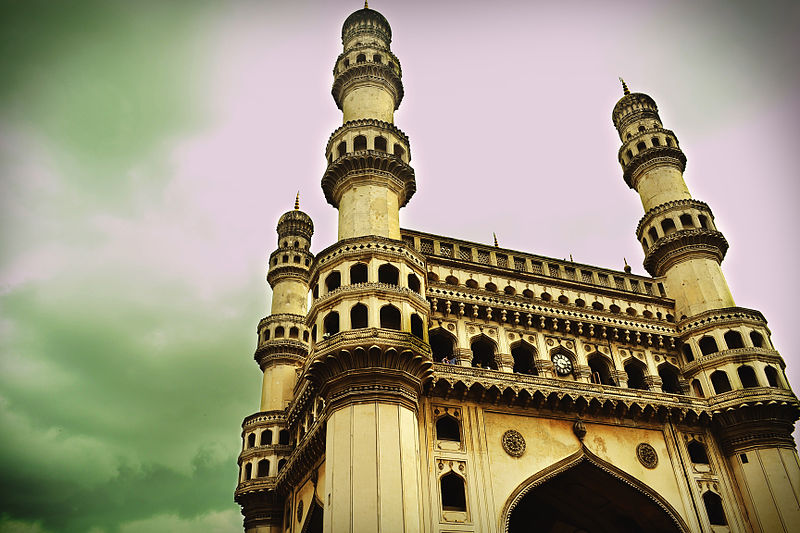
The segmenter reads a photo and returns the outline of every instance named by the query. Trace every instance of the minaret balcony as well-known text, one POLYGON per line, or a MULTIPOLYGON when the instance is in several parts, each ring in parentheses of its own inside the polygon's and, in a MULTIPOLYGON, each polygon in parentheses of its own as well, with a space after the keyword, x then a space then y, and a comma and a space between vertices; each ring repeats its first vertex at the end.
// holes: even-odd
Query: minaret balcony
POLYGON ((346 93, 361 85, 379 85, 392 96, 394 104, 394 110, 398 109, 404 95, 404 90, 400 74, 386 64, 370 62, 351 64, 351 65, 336 75, 331 93, 339 109, 343 111, 343 104, 346 93))
POLYGON ((412 167, 396 156, 378 150, 358 150, 338 158, 328 165, 322 180, 322 187, 327 201, 333 206, 338 208, 342 193, 350 187, 360 183, 369 183, 382 185, 394 191, 399 195, 399 207, 404 207, 416 191, 415 173, 412 167))
POLYGON ((349 120, 331 134, 325 149, 326 157, 329 164, 340 158, 352 152, 370 149, 391 154, 401 159, 406 163, 410 162, 411 157, 409 140, 406 134, 392 123, 376 119, 369 119, 349 120))
POLYGON ((623 164, 623 178, 630 188, 638 191, 638 183, 640 179, 647 171, 660 166, 671 166, 675 168, 680 172, 685 171, 686 161, 686 157, 679 147, 675 146, 654 146, 648 147, 646 146, 629 160, 627 164, 623 164))
POLYGON ((646 129, 643 126, 640 131, 634 134, 628 134, 622 145, 618 151, 618 159, 623 168, 638 154, 648 149, 661 146, 672 147, 679 148, 678 140, 673 131, 664 128, 658 127, 646 129))
POLYGON ((358 64, 368 63, 384 65, 393 70, 398 76, 402 77, 402 71, 399 59, 386 47, 381 43, 375 41, 367 43, 348 47, 344 52, 340 54, 336 61, 333 73, 335 76, 347 69, 358 64))
POLYGON ((656 277, 663 276, 670 267, 688 258, 706 257, 721 263, 724 258, 728 248, 728 243, 722 233, 714 230, 702 229, 692 229, 690 230, 680 230, 660 238, 650 246, 644 261, 644 267, 651 275, 656 277))
POLYGON ((773 365, 779 368, 783 368, 785 364, 779 353, 775 350, 770 348, 756 347, 738 348, 721 350, 709 355, 703 355, 691 362, 684 364, 681 370, 688 380, 703 371, 712 371, 727 364, 736 365, 748 364, 756 362, 760 362, 773 365))

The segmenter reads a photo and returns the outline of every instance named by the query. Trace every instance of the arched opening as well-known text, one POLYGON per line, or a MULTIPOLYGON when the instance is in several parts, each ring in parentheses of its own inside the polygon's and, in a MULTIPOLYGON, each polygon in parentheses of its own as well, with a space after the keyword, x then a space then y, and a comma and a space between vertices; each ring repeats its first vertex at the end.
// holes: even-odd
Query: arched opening
POLYGON ((271 334, 269 329, 265 329, 263 332, 263 339, 264 341, 268 341, 270 338, 270 336, 271 334))
POLYGON ((703 494, 703 500, 709 520, 711 525, 727 525, 727 522, 720 496, 711 491, 708 491, 703 494))
POLYGON ((290 436, 288 430, 282 429, 284 430, 280 430, 279 435, 279 444, 282 445, 288 445, 290 441, 290 436))
POLYGON ((258 462, 257 469, 257 477, 267 477, 269 474, 269 460, 263 459, 258 462))
POLYGON ((673 366, 667 363, 663 363, 658 369, 658 373, 662 380, 662 391, 666 393, 675 394, 681 394, 682 392, 679 380, 679 370, 673 366))
POLYGON ((330 292, 340 287, 341 285, 341 275, 339 271, 334 271, 329 273, 325 280, 325 285, 328 292, 330 292))
POLYGON ((411 315, 410 320, 411 333, 419 339, 423 339, 423 335, 424 327, 422 318, 415 313, 411 315))
POLYGON ((271 445, 272 443, 272 431, 270 430, 265 430, 261 433, 260 440, 260 445, 271 445))
POLYGON ((623 474, 614 475, 585 459, 572 467, 551 477, 547 476, 547 481, 529 490, 516 503, 509 513, 507 532, 512 533, 526 533, 534 531, 545 533, 688 533, 686 528, 677 524, 677 513, 655 493, 634 480, 622 480, 623 474))
POLYGON ((471 349, 473 354, 472 363, 473 367, 497 369, 497 365, 495 361, 495 346, 493 342, 484 337, 480 337, 471 343, 471 349))
POLYGON ((764 338, 759 332, 755 331, 751 331, 749 336, 754 347, 760 348, 764 347, 764 338))
POLYGON ((356 58, 356 63, 362 63, 366 62, 366 55, 364 54, 358 54, 356 58))
POLYGON ((245 465, 244 480, 248 480, 252 479, 252 463, 248 463, 245 465))
POLYGON ((693 391, 695 396, 701 398, 705 397, 703 389, 701 384, 699 380, 695 379, 694 379, 691 384, 692 388, 693 391))
POLYGON ((655 137, 653 137, 652 139, 651 137, 651 142, 652 146, 660 146, 660 142, 659 138, 655 137))
POLYGON ((393 285, 399 285, 399 270, 394 266, 387 263, 380 266, 378 270, 378 282, 393 285))
POLYGON ((440 418, 436 421, 436 438, 439 440, 443 440, 460 442, 460 427, 458 421, 452 416, 447 415, 440 418))
POLYGON ((690 344, 683 344, 681 348, 687 362, 691 362, 694 361, 694 356, 692 348, 690 344))
POLYGON ((694 228, 694 223, 692 218, 691 215, 687 214, 682 214, 679 219, 682 227, 684 229, 689 229, 694 228))
POLYGON ((399 310, 392 305, 385 305, 380 310, 380 327, 386 329, 401 330, 401 314, 399 310))
POLYGON ((351 329, 359 329, 368 327, 368 309, 366 305, 359 303, 351 307, 350 315, 351 329))
POLYGON ((363 263, 357 263, 352 265, 350 269, 350 284, 365 283, 368 281, 368 276, 367 265, 363 263))
POLYGON ((516 294, 516 289, 513 287, 509 285, 504 288, 504 294, 511 296, 512 296, 516 294))
POLYGON ((431 348, 434 362, 455 363, 453 352, 454 344, 454 340, 453 336, 441 329, 437 328, 429 333, 429 341, 431 348))
POLYGON ((691 462, 697 464, 709 464, 709 461, 707 453, 706 448, 702 443, 698 441, 693 439, 687 444, 687 448, 690 458, 691 462))
POLYGON ((606 358, 596 353, 593 355, 589 356, 588 362, 591 373, 591 382, 604 385, 616 386, 616 383, 611 374, 611 366, 606 358))
POLYGON ((277 466, 277 471, 280 472, 282 471, 285 466, 287 462, 287 460, 285 459, 280 459, 277 466))
POLYGON ((465 486, 463 478, 451 471, 441 477, 440 482, 442 510, 447 511, 466 512, 466 501, 465 486))
POLYGON ((635 361, 630 361, 623 367, 627 375, 628 388, 644 390, 649 390, 645 380, 644 365, 635 361))
POLYGON ((338 144, 337 149, 337 157, 341 157, 345 155, 347 151, 347 147, 346 142, 343 141, 338 144))
POLYGON ((299 338, 299 329, 296 327, 291 327, 289 331, 289 337, 292 338, 296 339, 299 338))
POLYGON ((448 285, 458 286, 459 284, 459 280, 456 276, 448 275, 445 279, 445 283, 450 284, 448 285))
POLYGON ((373 62, 380 63, 382 63, 382 56, 379 54, 374 54, 373 57, 373 62))
POLYGON ((256 437, 255 433, 252 433, 248 435, 247 440, 247 448, 251 448, 255 446, 256 441, 256 437))
POLYGON ((410 273, 407 278, 408 284, 408 288, 414 292, 419 294, 421 289, 420 279, 414 274, 410 273))
POLYGON ((744 348, 743 340, 741 335, 738 331, 730 330, 724 334, 724 339, 726 343, 728 349, 744 348))
POLYGON ((514 362, 513 367, 513 372, 518 373, 536 375, 537 373, 534 363, 534 355, 535 351, 533 347, 523 341, 512 347, 511 354, 514 362))
POLYGON ((636 148, 638 152, 642 152, 646 149, 646 145, 644 141, 637 143, 636 148))
POLYGON ((427 278, 429 283, 434 283, 439 281, 439 277, 436 273, 432 272, 428 272, 427 274, 427 278))
POLYGON ((395 156, 402 158, 403 155, 404 157, 405 151, 402 146, 396 143, 395 143, 393 147, 393 152, 395 156))
POLYGON ((766 366, 764 371, 767 379, 767 381, 770 387, 780 388, 779 378, 778 377, 778 371, 774 367, 770 366, 766 366))
POLYGON ((354 138, 353 147, 354 151, 367 150, 367 138, 363 135, 359 135, 354 138))
POLYGON ((283 338, 285 335, 285 330, 283 326, 277 326, 275 330, 275 338, 283 338))
POLYGON ((381 136, 377 136, 374 140, 374 146, 376 151, 387 152, 387 139, 381 136))
POLYGON ((705 336, 698 342, 702 355, 709 355, 715 353, 719 351, 717 345, 716 341, 713 337, 705 336))
POLYGON ((340 325, 339 324, 339 313, 334 311, 328 314, 325 318, 323 322, 323 335, 330 336, 328 335, 333 335, 339 332, 340 325))
POLYGON ((316 324, 312 327, 311 334, 311 341, 315 343, 317 339, 317 326, 316 324))
POLYGON ((478 287, 479 286, 477 281, 473 279, 470 279, 465 282, 465 284, 466 286, 473 289, 477 289, 478 287))
POLYGON ((676 228, 675 224, 673 220, 669 218, 663 220, 661 224, 663 233, 666 236, 676 232, 676 228))
POLYGON ((726 392, 733 390, 732 389, 727 373, 721 370, 716 370, 718 371, 713 372, 710 377, 715 394, 720 394, 726 392))
POLYGON ((497 292, 497 285, 491 282, 489 282, 485 284, 485 289, 490 292, 497 292))
POLYGON ((737 373, 743 388, 754 388, 759 386, 757 378, 754 370, 751 366, 747 365, 742 365, 737 368, 737 373))
POLYGON ((534 296, 534 292, 529 289, 524 289, 526 290, 523 290, 522 294, 525 298, 532 299, 534 296))
POLYGON ((638 128, 638 132, 643 133, 641 132, 645 132, 645 127, 642 125, 641 124, 638 128))
POLYGON ((658 239, 658 235, 657 231, 654 227, 650 227, 648 231, 648 236, 649 234, 652 243, 655 243, 658 239))

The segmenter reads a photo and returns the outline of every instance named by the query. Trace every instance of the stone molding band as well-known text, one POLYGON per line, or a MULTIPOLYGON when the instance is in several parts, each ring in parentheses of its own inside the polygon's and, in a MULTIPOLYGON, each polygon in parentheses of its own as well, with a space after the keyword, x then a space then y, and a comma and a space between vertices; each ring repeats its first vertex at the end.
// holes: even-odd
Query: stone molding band
POLYGON ((623 175, 625 182, 632 189, 637 190, 640 178, 648 171, 657 166, 672 166, 682 173, 685 169, 686 165, 686 157, 680 149, 676 147, 664 146, 657 146, 645 150, 635 155, 625 167, 623 175))
POLYGON ((703 257, 709 258, 721 263, 724 258, 728 248, 728 243, 722 233, 714 230, 697 229, 681 230, 659 239, 650 247, 643 263, 646 270, 655 277, 663 276, 673 266, 685 260, 703 257))
POLYGON ((637 224, 636 233, 637 239, 642 240, 644 228, 650 224, 654 219, 661 215, 674 211, 681 211, 685 209, 693 209, 708 214, 711 220, 715 220, 710 208, 707 203, 694 199, 683 199, 666 202, 658 205, 652 208, 643 215, 637 224))
POLYGON ((398 109, 404 95, 404 90, 401 78, 396 72, 386 65, 368 62, 352 65, 336 75, 331 93, 338 108, 343 111, 343 102, 345 94, 360 84, 376 84, 382 87, 394 98, 394 110, 398 109))
POLYGON ((358 183, 372 182, 378 185, 387 186, 399 195, 399 207, 405 206, 416 190, 415 176, 413 168, 398 157, 384 152, 372 150, 362 150, 346 154, 336 160, 327 167, 321 183, 327 202, 338 209, 342 193, 351 185, 358 183))

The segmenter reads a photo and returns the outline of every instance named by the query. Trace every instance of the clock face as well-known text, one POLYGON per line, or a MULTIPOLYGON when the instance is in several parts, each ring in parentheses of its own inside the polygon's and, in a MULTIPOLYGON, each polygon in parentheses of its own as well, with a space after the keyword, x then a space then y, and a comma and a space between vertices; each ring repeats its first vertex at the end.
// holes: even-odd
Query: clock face
POLYGON ((558 375, 563 376, 572 373, 572 364, 570 359, 565 355, 561 353, 558 353, 552 356, 552 361, 554 364, 555 370, 558 375))

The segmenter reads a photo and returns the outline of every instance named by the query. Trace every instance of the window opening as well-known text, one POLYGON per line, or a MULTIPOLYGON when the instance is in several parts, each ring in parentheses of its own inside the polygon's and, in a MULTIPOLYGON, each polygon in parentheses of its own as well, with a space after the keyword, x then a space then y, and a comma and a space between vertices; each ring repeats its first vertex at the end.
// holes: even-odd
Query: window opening
POLYGON ((514 362, 513 367, 513 372, 525 374, 536 375, 537 373, 534 363, 534 349, 525 343, 523 342, 512 348, 511 353, 514 362))
POLYGON ((381 328, 397 330, 401 330, 401 314, 398 308, 391 305, 385 305, 380 310, 380 326, 381 328))
POLYGON ((368 308, 364 304, 358 303, 352 307, 350 312, 351 328, 353 329, 368 328, 368 308))
POLYGON ((628 378, 628 388, 644 390, 648 389, 645 379, 643 368, 638 364, 630 361, 624 368, 628 378))
POLYGON ((460 442, 460 429, 458 421, 454 417, 447 415, 438 419, 436 423, 436 438, 439 440, 444 440, 460 442))
POLYGON ((611 374, 611 369, 607 360, 601 356, 597 355, 590 358, 588 362, 591 373, 592 382, 598 384, 615 386, 616 384, 611 374))
POLYGON ((751 341, 754 346, 760 348, 764 347, 764 338, 759 332, 755 331, 750 331, 750 337, 751 341))
POLYGON ((484 338, 479 338, 471 344, 471 349, 473 354, 472 363, 473 367, 498 369, 495 360, 495 347, 492 342, 484 338))
POLYGON ((454 344, 453 337, 439 328, 429 333, 429 342, 431 347, 433 360, 439 363, 452 364, 456 364, 457 360, 453 353, 454 344))
POLYGON ((732 389, 727 373, 721 370, 716 370, 718 371, 713 372, 710 377, 714 390, 716 394, 720 394, 732 390, 732 389))
POLYGON ((325 318, 323 322, 323 335, 327 336, 335 334, 339 332, 340 325, 339 324, 339 313, 334 311, 328 314, 325 318))
POLYGON ((272 443, 272 431, 270 430, 266 430, 261 433, 260 442, 261 445, 271 445, 272 443))
POLYGON ((701 339, 698 344, 700 348, 702 355, 709 355, 715 353, 719 351, 715 339, 712 337, 706 336, 701 339))
POLYGON ((743 365, 737 368, 737 373, 742 384, 743 388, 754 388, 759 386, 756 375, 754 370, 751 366, 747 365, 743 365))
POLYGON ((267 477, 269 474, 269 460, 263 459, 258 462, 257 473, 257 477, 267 477))
POLYGON ((780 388, 778 377, 778 372, 774 367, 770 366, 765 366, 765 374, 767 378, 768 383, 770 387, 780 388))
POLYGON ((288 430, 282 429, 284 430, 280 430, 279 435, 279 444, 282 445, 288 445, 290 440, 290 436, 288 430))
POLYGON ((357 263, 350 268, 350 283, 353 284, 362 283, 366 283, 368 279, 367 265, 362 263, 357 263))
POLYGON ((420 282, 419 278, 415 274, 411 273, 407 277, 408 284, 408 288, 414 292, 419 294, 421 289, 420 282))
POLYGON ((678 376, 679 372, 678 369, 667 364, 663 364, 659 369, 659 375, 662 380, 662 391, 666 393, 675 394, 680 394, 682 393, 678 376))
POLYGON ((378 270, 378 282, 393 285, 399 285, 399 270, 392 265, 387 263, 380 266, 378 270))
POLYGON ((464 483, 463 479, 452 471, 442 476, 440 481, 441 491, 442 509, 446 511, 457 511, 466 512, 466 499, 464 483))
POLYGON ((707 514, 711 525, 727 525, 726 519, 721 499, 715 492, 708 491, 703 494, 703 499, 707 514))
POLYGON ((411 331, 412 335, 413 335, 420 339, 423 339, 423 332, 424 330, 422 318, 416 314, 412 314, 410 318, 411 331))
POLYGON ((741 335, 738 331, 730 330, 724 334, 724 339, 726 343, 728 349, 744 348, 743 340, 741 335))
POLYGON ((376 151, 378 151, 387 152, 387 139, 381 136, 379 136, 374 139, 374 146, 376 151))
POLYGON ((693 439, 688 443, 687 447, 689 454, 691 462, 697 464, 709 464, 709 461, 707 453, 706 448, 702 443, 698 441, 693 439))
POLYGON ((327 291, 330 292, 340 287, 341 285, 341 274, 337 271, 332 271, 325 279, 325 283, 327 291))

